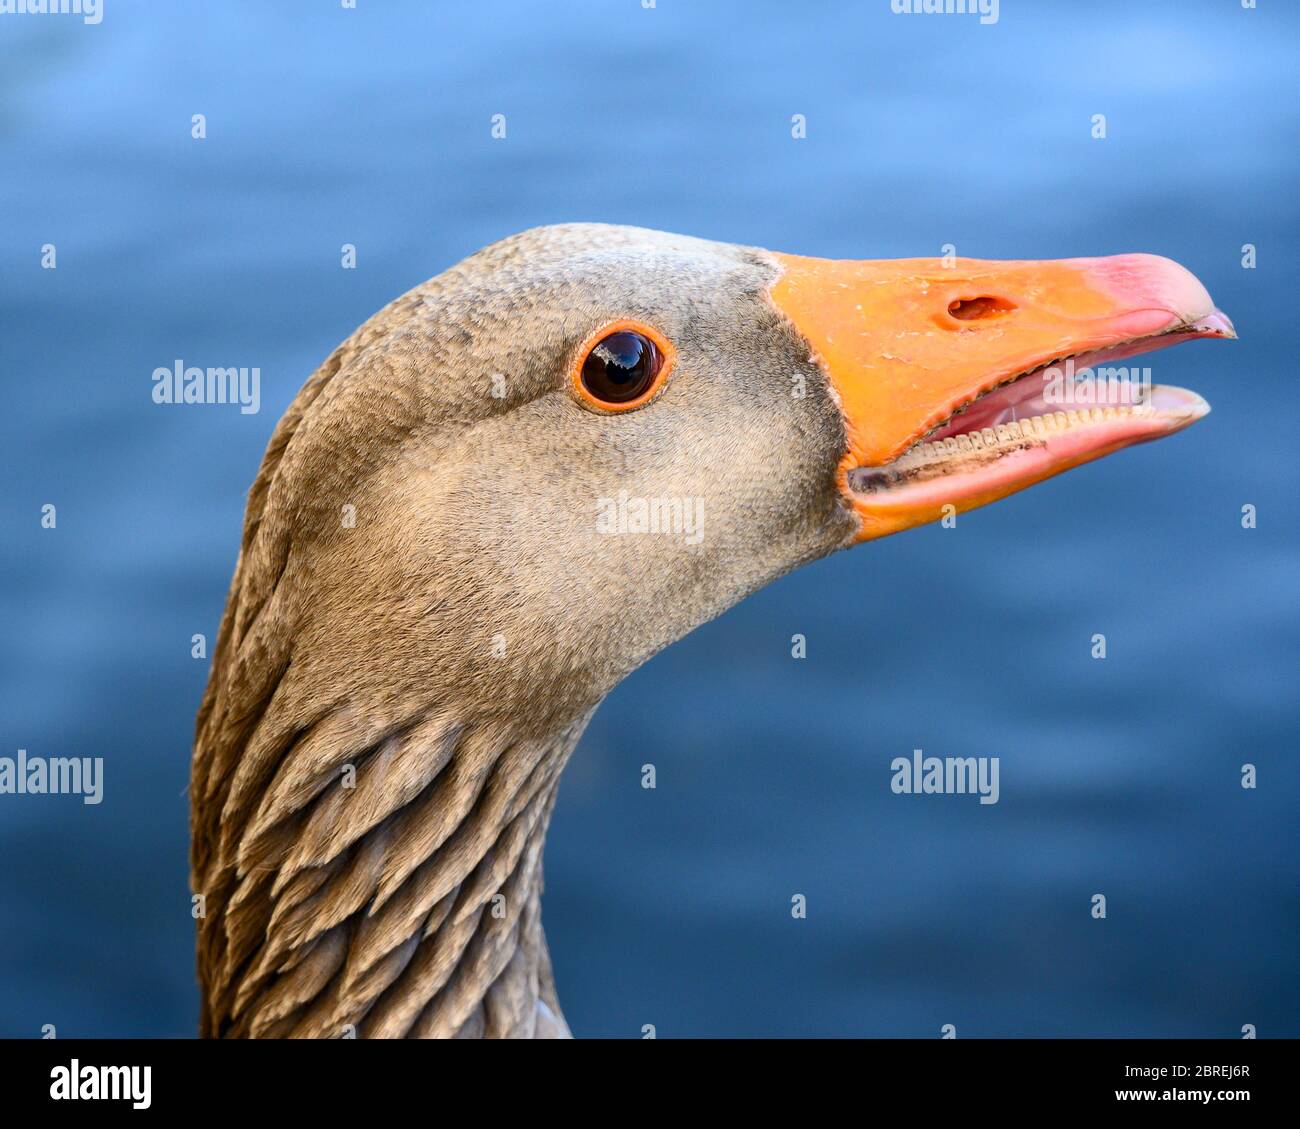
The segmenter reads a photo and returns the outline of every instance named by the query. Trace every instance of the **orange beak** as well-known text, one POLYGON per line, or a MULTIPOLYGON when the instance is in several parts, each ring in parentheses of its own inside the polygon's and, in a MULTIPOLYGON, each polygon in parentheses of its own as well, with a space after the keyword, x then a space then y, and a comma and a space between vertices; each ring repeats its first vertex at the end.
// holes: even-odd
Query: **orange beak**
POLYGON ((1111 363, 1192 337, 1235 337, 1234 329, 1193 275, 1171 260, 1145 254, 1049 261, 934 260, 837 261, 776 254, 782 273, 770 290, 772 300, 802 334, 839 399, 848 439, 838 484, 862 522, 858 540, 872 539, 984 505, 1072 467, 1127 446, 1179 431, 1209 411, 1205 401, 1189 391, 1150 383, 1149 368, 1117 367, 1111 363))

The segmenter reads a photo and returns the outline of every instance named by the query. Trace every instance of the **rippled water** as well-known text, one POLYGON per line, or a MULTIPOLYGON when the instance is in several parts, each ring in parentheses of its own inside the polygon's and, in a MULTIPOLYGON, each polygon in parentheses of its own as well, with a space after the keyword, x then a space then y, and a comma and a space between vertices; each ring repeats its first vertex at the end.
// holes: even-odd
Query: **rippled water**
POLYGON ((959 521, 858 548, 784 579, 649 663, 602 706, 566 776, 548 847, 547 925, 566 1013, 578 1034, 854 1034, 1125 1034, 1300 1034, 1296 573, 1295 314, 1298 11, 1278 3, 1247 11, 1232 3, 1001 5, 1000 21, 891 15, 887 0, 790 8, 773 4, 530 4, 133 3, 109 0, 99 27, 68 17, 0 16, 0 359, 7 395, 3 504, 3 752, 105 757, 106 801, 0 796, 0 1033, 190 1034, 196 1019, 186 862, 186 783, 192 719, 207 671, 188 654, 194 631, 214 636, 236 548, 244 495, 273 424, 302 381, 340 339, 391 297, 495 238, 537 223, 583 218, 627 222, 817 255, 873 257, 959 253, 1004 258, 1157 251, 1190 265, 1236 321, 1242 340, 1159 353, 1155 377, 1198 388, 1216 410, 1187 434, 1091 466, 959 521), (151 370, 180 356, 262 367, 262 411, 169 410, 150 403, 151 370), (1001 802, 891 794, 888 762, 919 746, 933 754, 1001 757, 1001 802), (358 270, 337 269, 341 243, 359 247, 358 270), (656 792, 636 786, 644 762, 659 766, 656 792), (58 270, 38 269, 43 243, 57 245, 58 270), (491 114, 507 114, 508 140, 490 139, 491 114), (58 531, 39 529, 40 506, 53 502, 58 531), (1258 789, 1238 786, 1245 761, 1258 765, 1258 789), (794 632, 808 637, 806 660, 788 657, 794 632), (1089 898, 1101 891, 1110 916, 1092 921, 1089 898), (1242 244, 1257 245, 1258 269, 1241 269, 1242 244), (202 112, 209 137, 190 140, 191 114, 202 112), (1095 632, 1109 640, 1105 662, 1089 658, 1095 632), (790 139, 793 113, 807 115, 807 139, 790 139), (1093 114, 1107 115, 1107 140, 1089 137, 1093 114), (794 892, 807 895, 808 919, 791 919, 794 892), (1258 507, 1258 529, 1240 528, 1246 503, 1258 507))

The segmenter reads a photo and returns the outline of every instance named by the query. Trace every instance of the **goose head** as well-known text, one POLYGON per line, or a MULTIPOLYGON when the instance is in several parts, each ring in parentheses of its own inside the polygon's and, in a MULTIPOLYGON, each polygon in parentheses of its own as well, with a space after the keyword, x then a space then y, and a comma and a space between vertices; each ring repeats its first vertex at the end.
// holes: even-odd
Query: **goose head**
POLYGON ((581 224, 535 229, 489 247, 391 303, 357 330, 308 381, 276 429, 250 496, 242 547, 199 720, 192 779, 192 883, 204 906, 198 930, 205 1035, 522 1036, 566 1034, 540 926, 541 848, 560 772, 594 708, 622 678, 662 648, 785 572, 836 550, 984 505, 1095 457, 1180 430, 1209 410, 1196 394, 1162 386, 1082 402, 1067 377, 1179 340, 1233 334, 1197 279, 1171 261, 1144 255, 1037 262, 820 260, 626 227, 581 224))

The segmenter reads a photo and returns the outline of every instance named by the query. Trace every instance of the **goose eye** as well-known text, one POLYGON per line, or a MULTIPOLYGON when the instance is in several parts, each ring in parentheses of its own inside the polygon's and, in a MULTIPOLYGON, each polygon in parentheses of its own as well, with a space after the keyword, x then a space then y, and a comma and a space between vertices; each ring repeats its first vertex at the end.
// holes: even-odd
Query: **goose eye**
POLYGON ((611 334, 596 345, 589 353, 584 363, 582 377, 584 385, 591 394, 602 401, 621 404, 643 395, 655 376, 659 366, 659 357, 653 342, 641 334, 625 331, 620 331, 611 334))
POLYGON ((576 388, 585 401, 606 411, 623 411, 640 406, 650 400, 666 378, 672 347, 657 333, 637 324, 617 323, 592 336, 581 352, 574 375, 576 388))

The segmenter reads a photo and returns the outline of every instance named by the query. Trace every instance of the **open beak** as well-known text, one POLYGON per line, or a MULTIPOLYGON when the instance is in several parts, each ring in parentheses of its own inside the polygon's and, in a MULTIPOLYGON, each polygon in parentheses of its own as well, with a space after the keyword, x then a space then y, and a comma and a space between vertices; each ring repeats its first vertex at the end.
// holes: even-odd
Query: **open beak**
POLYGON ((841 261, 776 254, 782 273, 770 290, 772 300, 802 334, 839 397, 848 445, 839 470, 839 487, 862 521, 857 541, 879 537, 987 504, 1084 462, 1183 429, 1210 411, 1206 401, 1188 390, 1148 382, 1149 369, 1114 364, 1185 339, 1237 336, 1195 276, 1169 259, 1141 254, 1048 261, 913 260, 841 261))

